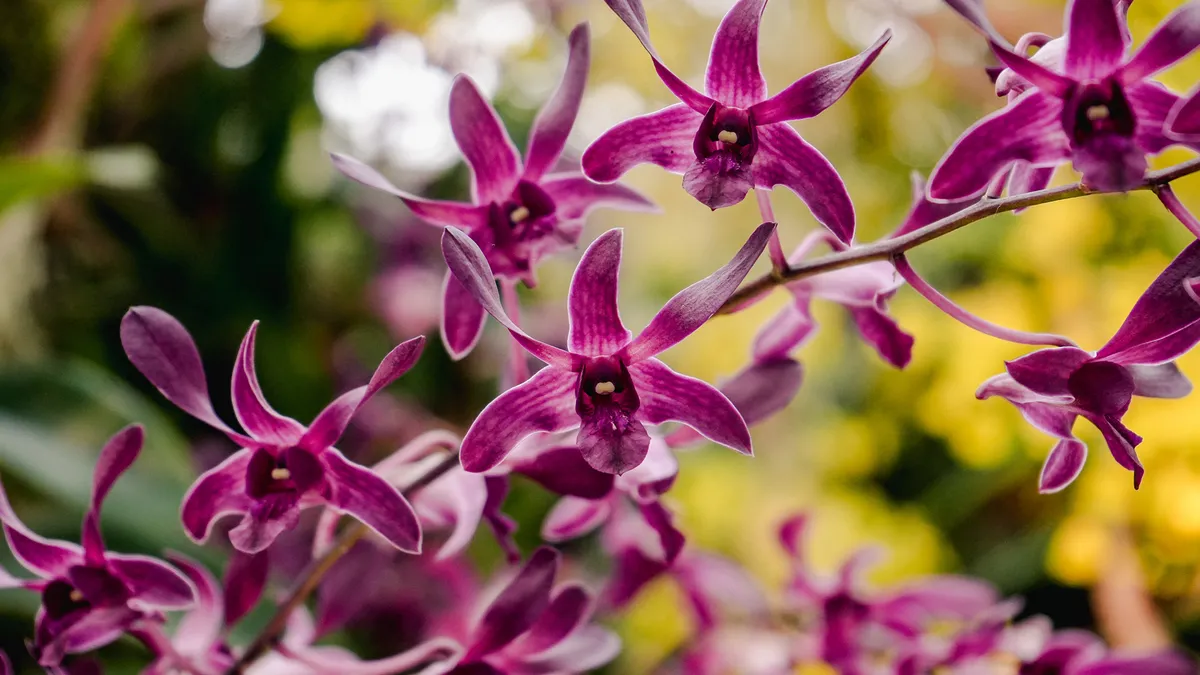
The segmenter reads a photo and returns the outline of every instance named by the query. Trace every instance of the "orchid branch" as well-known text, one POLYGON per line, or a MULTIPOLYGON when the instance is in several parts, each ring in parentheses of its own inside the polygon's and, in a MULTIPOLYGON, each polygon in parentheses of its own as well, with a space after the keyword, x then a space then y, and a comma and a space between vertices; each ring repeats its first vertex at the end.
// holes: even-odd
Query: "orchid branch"
MULTIPOLYGON (((357 521, 343 532, 326 552, 307 566, 292 589, 278 607, 272 617, 230 669, 226 671, 226 675, 241 675, 249 665, 273 648, 285 629, 292 613, 304 603, 335 564, 361 539, 371 530, 362 523, 357 521)), ((410 500, 416 493, 460 464, 458 454, 454 452, 410 484, 401 492, 410 500)))
MULTIPOLYGON (((1079 183, 998 199, 985 199, 957 213, 898 237, 881 240, 824 256, 780 270, 775 270, 744 285, 723 305, 717 314, 731 314, 748 305, 752 300, 778 286, 826 272, 881 260, 892 261, 909 250, 988 217, 1033 206, 1102 193, 1079 183)), ((1152 190, 1167 202, 1174 194, 1168 189, 1171 182, 1200 171, 1200 157, 1166 169, 1149 173, 1142 182, 1130 190, 1152 190)))

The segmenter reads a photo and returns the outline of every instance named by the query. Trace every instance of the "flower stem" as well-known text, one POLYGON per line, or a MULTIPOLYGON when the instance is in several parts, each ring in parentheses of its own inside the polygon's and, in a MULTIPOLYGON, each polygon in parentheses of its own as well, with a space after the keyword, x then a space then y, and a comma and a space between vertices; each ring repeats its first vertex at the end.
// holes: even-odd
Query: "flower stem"
MULTIPOLYGON (((776 228, 771 234, 768 245, 769 253, 772 264, 773 271, 780 273, 788 270, 788 263, 776 228)), ((755 188, 755 194, 763 222, 777 223, 770 199, 770 191, 760 188, 755 188)))
MULTIPOLYGON (((284 631, 291 613, 302 605, 337 561, 349 551, 362 538, 369 532, 369 528, 360 522, 356 523, 341 534, 326 553, 311 562, 302 573, 299 580, 276 610, 274 615, 225 675, 242 675, 247 667, 273 647, 284 631)), ((459 464, 458 453, 453 453, 407 486, 402 493, 409 498, 459 464)))
MULTIPOLYGON (((522 383, 530 377, 528 362, 524 348, 510 337, 509 342, 509 363, 506 373, 506 381, 501 384, 505 390, 522 383)), ((505 313, 519 326, 521 322, 521 309, 515 281, 501 280, 500 285, 505 313)))
MULTIPOLYGON (((1081 184, 1074 184, 998 199, 985 199, 962 211, 898 237, 881 240, 790 266, 786 270, 765 275, 746 284, 728 299, 719 312, 723 314, 731 313, 751 299, 787 282, 810 277, 821 273, 881 260, 892 260, 899 254, 991 216, 1032 206, 1075 198, 1097 193, 1081 184)), ((1200 159, 1193 159, 1170 168, 1148 174, 1143 182, 1133 189, 1159 191, 1173 181, 1200 171, 1200 159)))
POLYGON ((1063 336, 1045 333, 1033 333, 1007 328, 978 317, 955 303, 930 285, 912 268, 904 254, 898 254, 894 259, 894 265, 897 271, 911 287, 950 317, 971 328, 986 335, 1010 342, 1029 345, 1076 346, 1074 342, 1063 336))
POLYGON ((1154 190, 1157 196, 1170 213, 1184 225, 1195 237, 1200 238, 1200 221, 1180 201, 1169 184, 1165 184, 1154 190))

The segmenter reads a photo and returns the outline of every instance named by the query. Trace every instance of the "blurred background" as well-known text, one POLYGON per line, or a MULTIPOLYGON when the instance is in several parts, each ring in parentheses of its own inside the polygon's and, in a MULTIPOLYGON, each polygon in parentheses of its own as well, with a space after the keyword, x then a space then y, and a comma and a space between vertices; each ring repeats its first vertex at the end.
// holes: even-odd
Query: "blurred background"
MULTIPOLYGON (((132 420, 148 425, 148 448, 107 504, 104 525, 112 549, 125 551, 185 550, 219 570, 224 553, 188 544, 175 517, 181 495, 196 474, 229 455, 229 443, 166 403, 126 361, 118 341, 118 320, 131 304, 161 306, 188 326, 201 348, 218 411, 232 419, 224 385, 245 328, 259 318, 258 362, 263 388, 276 409, 306 421, 339 392, 361 383, 391 345, 420 333, 433 337, 419 365, 363 416, 343 446, 367 464, 423 430, 440 426, 463 430, 495 393, 508 342, 493 321, 471 357, 452 363, 437 340, 438 292, 443 269, 436 230, 414 220, 399 203, 350 183, 334 173, 326 153, 336 149, 372 163, 410 191, 465 200, 468 180, 445 118, 450 78, 467 71, 493 99, 518 144, 562 73, 566 32, 580 20, 593 25, 593 64, 589 89, 568 150, 576 158, 589 141, 622 119, 673 103, 631 33, 597 0, 4 0, 0 23, 0 473, 21 517, 40 534, 76 540, 95 455, 106 436, 132 420)), ((1081 478, 1060 495, 1038 496, 1037 473, 1052 442, 1001 400, 975 401, 975 387, 1025 350, 972 333, 903 288, 892 303, 894 317, 917 338, 912 363, 903 373, 889 368, 858 340, 844 310, 816 303, 820 334, 800 352, 807 380, 789 409, 754 429, 755 459, 711 446, 687 455, 670 501, 691 544, 735 557, 770 585, 788 569, 773 537, 780 520, 799 510, 813 513, 813 563, 828 572, 860 545, 880 544, 889 554, 870 576, 879 585, 946 570, 983 576, 1063 626, 1096 626, 1092 591, 1114 576, 1122 540, 1134 543, 1148 586, 1185 645, 1200 650, 1200 425, 1196 400, 1136 400, 1125 422, 1148 439, 1139 449, 1148 474, 1137 493, 1088 424, 1077 427, 1093 454, 1081 478)), ((889 27, 897 34, 871 71, 829 112, 795 126, 840 169, 857 206, 860 241, 882 236, 900 223, 910 203, 909 172, 927 173, 962 129, 1001 104, 982 68, 991 63, 980 39, 936 0, 771 0, 760 53, 772 93, 819 66, 851 56, 889 27)), ((1014 328, 1060 331, 1093 350, 1111 335, 1141 292, 1190 238, 1147 193, 1072 200, 978 223, 911 254, 915 267, 969 309, 1014 328)), ((714 214, 682 192, 678 176, 641 166, 626 181, 662 205, 663 215, 597 213, 585 229, 583 245, 609 227, 627 228, 621 299, 625 322, 637 330, 674 293, 725 261, 760 220, 752 200, 714 214)), ((718 319, 663 357, 673 368, 710 381, 730 376, 746 363, 755 330, 788 300, 779 292, 747 312, 718 319)), ((693 84, 701 81, 712 33, 732 0, 645 0, 654 40, 665 62, 693 84)), ((691 630, 673 584, 654 584, 616 625, 628 650, 611 672, 643 672, 678 646, 691 630)), ((522 289, 530 333, 555 341, 565 337, 565 291, 575 260, 568 255, 545 262, 537 289, 522 289)), ((1027 31, 1061 34, 1062 0, 988 2, 997 27, 1012 39, 1027 31)), ((27 592, 0 592, 0 648, 20 658, 38 600, 27 592)), ((505 509, 522 524, 517 539, 528 552, 555 497, 519 479, 505 509)), ((784 246, 789 249, 817 224, 792 193, 774 193, 784 246)), ((1178 1, 1137 0, 1129 17, 1140 41, 1178 1)), ((137 645, 121 643, 102 652, 112 672, 135 672, 146 658, 137 645)), ((1181 92, 1200 79, 1200 59, 1193 57, 1161 78, 1181 92)), ((481 534, 470 553, 481 571, 501 564, 498 546, 481 534)), ((1177 184, 1184 201, 1200 208, 1200 178, 1177 184)), ((1190 157, 1177 149, 1154 160, 1161 167, 1190 157)), ((1200 378, 1200 355, 1182 360, 1183 371, 1200 378)))

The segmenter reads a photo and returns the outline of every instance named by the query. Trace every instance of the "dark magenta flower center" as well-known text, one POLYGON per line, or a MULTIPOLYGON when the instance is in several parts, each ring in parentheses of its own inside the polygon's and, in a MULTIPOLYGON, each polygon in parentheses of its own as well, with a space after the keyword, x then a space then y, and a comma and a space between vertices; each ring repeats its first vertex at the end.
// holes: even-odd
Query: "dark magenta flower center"
POLYGON ((324 469, 314 455, 307 451, 295 447, 273 452, 267 449, 259 449, 255 451, 248 465, 246 475, 246 494, 252 498, 261 501, 273 501, 279 497, 292 502, 305 492, 314 488, 321 484, 324 478, 324 469))
POLYGON ((705 116, 694 139, 693 148, 698 159, 704 159, 720 153, 727 153, 742 164, 749 164, 756 152, 758 144, 758 137, 752 116, 748 110, 725 106, 719 103, 714 103, 705 116))
POLYGON ((1086 411, 1099 415, 1121 417, 1129 407, 1134 390, 1134 380, 1129 370, 1118 364, 1102 360, 1085 363, 1073 372, 1068 379, 1068 389, 1075 398, 1075 404, 1086 411))
POLYGON ((599 411, 623 413, 623 418, 631 415, 638 409, 640 402, 626 366, 618 357, 611 356, 589 358, 582 367, 579 379, 576 408, 579 415, 583 418, 591 417, 599 411))
POLYGON ((1086 145, 1097 137, 1114 135, 1125 138, 1132 138, 1136 127, 1136 118, 1119 82, 1111 78, 1104 81, 1084 84, 1075 87, 1066 98, 1063 116, 1064 129, 1073 144, 1077 147, 1086 145))
POLYGON ((489 252, 489 259, 497 274, 521 275, 528 274, 537 260, 540 245, 548 238, 555 235, 558 222, 556 204, 547 192, 535 183, 522 180, 517 185, 509 199, 501 203, 493 202, 489 207, 489 232, 478 237, 482 249, 489 252))

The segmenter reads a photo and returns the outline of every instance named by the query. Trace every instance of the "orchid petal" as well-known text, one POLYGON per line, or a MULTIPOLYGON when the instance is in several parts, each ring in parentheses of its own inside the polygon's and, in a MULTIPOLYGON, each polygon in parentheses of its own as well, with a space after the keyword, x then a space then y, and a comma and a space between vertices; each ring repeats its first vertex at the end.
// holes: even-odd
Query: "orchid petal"
POLYGON ((1055 165, 1069 156, 1068 140, 1062 130, 1061 116, 1063 107, 1060 101, 1038 91, 1030 91, 1005 108, 983 118, 964 133, 939 162, 931 175, 928 187, 930 198, 936 201, 957 201, 981 194, 996 175, 1002 174, 1014 162, 1023 161, 1035 166, 1055 165))
POLYGON ((754 161, 753 171, 755 184, 760 187, 768 188, 778 185, 786 187, 803 200, 818 221, 844 243, 851 243, 855 229, 854 208, 843 180, 828 160, 787 124, 774 124, 757 127, 760 146, 754 161))
MULTIPOLYGON (((586 588, 578 584, 568 584, 556 590, 549 605, 530 628, 512 646, 512 652, 523 655, 536 655, 558 645, 583 626, 592 611, 592 597, 586 588)), ((580 672, 584 670, 576 664, 572 664, 571 668, 580 672)))
POLYGON ((1010 174, 1007 188, 1009 196, 1015 196, 1040 191, 1048 188, 1055 172, 1055 167, 1033 167, 1025 163, 1019 163, 1013 167, 1010 174))
POLYGON ((558 89, 539 113, 532 126, 523 179, 535 182, 554 167, 562 153, 579 110, 586 84, 590 61, 590 35, 587 23, 581 23, 573 29, 568 38, 569 54, 566 69, 558 89))
POLYGON ((439 481, 421 491, 413 500, 419 516, 423 514, 423 506, 436 495, 444 495, 442 498, 450 502, 449 507, 452 511, 453 528, 450 534, 442 543, 435 557, 437 561, 449 560, 460 554, 472 541, 487 508, 487 494, 486 479, 481 476, 464 472, 460 467, 456 467, 439 481))
POLYGON ((377 393, 403 375, 415 365, 423 350, 425 338, 419 335, 396 346, 381 361, 368 384, 350 391, 337 398, 318 414, 308 429, 295 445, 315 453, 320 452, 336 443, 359 408, 377 393))
POLYGON ((658 560, 636 547, 627 546, 618 550, 614 557, 613 570, 604 593, 604 603, 608 609, 618 609, 626 606, 635 599, 643 588, 668 570, 671 566, 658 560))
POLYGON ((1200 321, 1200 305, 1189 295, 1184 281, 1200 275, 1200 242, 1193 242, 1181 252, 1151 284, 1135 304, 1127 318, 1111 339, 1097 353, 1097 357, 1125 364, 1130 363, 1125 358, 1125 353, 1137 347, 1160 340, 1200 321))
POLYGON ((614 183, 607 184, 597 183, 583 176, 574 174, 553 174, 542 179, 540 186, 553 200, 560 218, 567 221, 584 219, 595 208, 612 208, 624 211, 645 212, 659 212, 658 207, 646 197, 626 186, 614 183))
POLYGON ((218 417, 212 406, 198 349, 184 326, 172 316, 157 308, 144 306, 130 308, 122 319, 120 329, 121 342, 130 361, 166 398, 188 414, 226 434, 235 442, 245 447, 255 445, 253 440, 234 431, 218 417))
POLYGON ((105 557, 105 549, 100 527, 100 514, 103 503, 115 481, 129 468, 139 455, 144 442, 144 428, 140 425, 130 425, 113 436, 101 450, 93 477, 93 492, 89 510, 85 516, 82 535, 85 557, 89 563, 98 566, 103 564, 105 557))
POLYGON ((1043 92, 1058 99, 1065 98, 1075 84, 1073 80, 1054 71, 1035 60, 1012 51, 1007 47, 993 41, 991 45, 993 52, 1002 63, 1016 74, 1029 82, 1043 92))
POLYGON ((83 549, 75 544, 43 538, 29 530, 13 511, 3 487, 0 484, 0 520, 11 551, 21 565, 41 577, 47 579, 64 576, 69 568, 83 562, 83 549))
POLYGON ((1043 494, 1051 494, 1062 490, 1075 480, 1083 469, 1087 455, 1087 446, 1076 438, 1066 438, 1060 440, 1051 451, 1046 460, 1039 479, 1039 492, 1043 494))
POLYGON ((38 664, 44 666, 54 666, 61 662, 64 655, 89 652, 109 644, 120 638, 134 621, 139 617, 139 613, 126 607, 93 609, 47 644, 39 645, 41 652, 38 656, 38 664))
POLYGON ((270 568, 270 557, 266 552, 250 555, 237 553, 230 557, 225 573, 223 603, 224 607, 224 626, 232 627, 246 615, 259 601, 265 588, 270 568))
POLYGON ((1118 420, 1110 416, 1102 417, 1090 415, 1086 418, 1099 429, 1113 457, 1120 466, 1134 473, 1134 488, 1139 489, 1144 475, 1144 469, 1136 452, 1136 446, 1142 441, 1141 437, 1127 428, 1118 420))
POLYGON ((421 551, 421 527, 417 516, 408 500, 394 487, 384 479, 365 467, 351 462, 335 449, 331 448, 320 455, 320 460, 326 471, 331 491, 329 503, 344 512, 356 518, 403 552, 417 554, 421 551))
POLYGON ((240 346, 235 363, 231 384, 232 398, 235 415, 241 424, 257 441, 273 446, 284 447, 294 444, 304 431, 304 427, 296 421, 278 414, 265 400, 255 372, 255 346, 258 321, 254 321, 248 330, 240 346))
POLYGON ((646 523, 656 534, 662 549, 663 561, 669 565, 674 564, 686 542, 684 535, 673 523, 673 515, 659 500, 637 504, 639 511, 646 523))
POLYGON ((886 313, 873 307, 851 308, 852 316, 864 340, 873 347, 882 358, 896 368, 905 368, 911 360, 914 339, 912 335, 902 330, 894 319, 886 313))
POLYGON ((560 561, 559 552, 547 547, 540 547, 532 555, 516 576, 487 608, 472 637, 472 644, 463 660, 468 662, 477 660, 506 646, 529 629, 550 604, 551 589, 560 561))
POLYGON ((1134 132, 1134 142, 1138 149, 1147 154, 1156 154, 1180 141, 1167 133, 1168 120, 1174 109, 1178 108, 1182 98, 1157 82, 1146 81, 1128 85, 1125 89, 1125 94, 1137 123, 1134 132))
POLYGON ((531 338, 514 322, 510 319, 505 311, 494 281, 494 277, 485 256, 474 241, 466 234, 453 228, 446 228, 442 238, 442 250, 451 271, 459 281, 483 307, 491 315, 507 328, 514 339, 533 355, 547 363, 561 367, 571 367, 575 362, 575 357, 566 351, 531 338))
POLYGON ((779 312, 760 328, 754 339, 751 350, 754 358, 761 361, 787 358, 788 354, 808 340, 815 332, 817 326, 811 315, 807 298, 803 300, 798 299, 782 308, 779 312))
POLYGON ((1134 395, 1145 397, 1174 399, 1183 398, 1192 392, 1192 384, 1173 361, 1161 364, 1155 365, 1143 365, 1137 364, 1125 366, 1133 377, 1135 387, 1134 395))
POLYGON ((602 183, 614 182, 635 166, 645 163, 652 163, 674 173, 683 174, 695 160, 693 144, 704 115, 682 104, 676 104, 655 112, 626 120, 605 132, 586 149, 581 158, 582 170, 589 179, 602 183))
MULTIPOLYGON (((462 647, 452 639, 439 637, 421 643, 401 653, 377 660, 361 661, 350 653, 340 648, 326 647, 311 647, 300 650, 293 650, 293 657, 286 667, 294 669, 293 661, 306 667, 305 673, 325 673, 341 675, 391 675, 397 673, 413 673, 417 675, 440 675, 451 672, 458 675, 462 669, 454 669, 462 656, 462 647)), ((287 672, 301 672, 291 670, 287 672)))
POLYGON ((993 396, 999 396, 1013 403, 1031 403, 1068 404, 1072 402, 1073 396, 1066 395, 1051 397, 1038 394, 1019 384, 1007 373, 1001 373, 990 378, 980 385, 975 394, 976 398, 980 400, 985 400, 993 396))
POLYGON ((419 218, 434 226, 453 226, 468 230, 487 227, 487 209, 473 204, 458 202, 427 200, 408 193, 400 189, 368 165, 348 156, 331 152, 332 163, 342 174, 366 186, 389 193, 401 199, 408 208, 419 218))
POLYGON ((889 28, 868 48, 854 57, 823 67, 806 75, 768 100, 755 103, 749 109, 756 124, 762 125, 814 117, 841 99, 853 84, 872 64, 892 37, 892 33, 889 28))
POLYGON ((584 461, 577 446, 570 445, 550 448, 539 453, 531 459, 521 462, 514 467, 514 471, 523 475, 556 494, 579 497, 585 499, 600 499, 612 492, 614 480, 613 475, 596 471, 584 461))
POLYGON ((672 93, 687 105, 701 114, 712 106, 713 100, 697 91, 679 78, 660 61, 650 39, 648 24, 641 0, 604 0, 621 20, 628 26, 651 57, 656 71, 662 81, 672 93))
POLYGON ((690 426, 712 441, 748 455, 752 454, 750 434, 742 415, 722 393, 710 385, 699 380, 678 374, 659 361, 652 359, 629 366, 629 373, 642 401, 637 416, 651 424, 658 424, 669 421, 678 421, 690 426))
POLYGON ((1115 71, 1122 63, 1126 45, 1122 27, 1124 20, 1113 0, 1071 0, 1067 10, 1066 35, 1067 45, 1065 67, 1066 73, 1081 81, 1103 79, 1115 71))
POLYGON ((1006 363, 1006 370, 1018 383, 1036 393, 1045 396, 1069 396, 1068 379, 1072 373, 1085 363, 1091 360, 1091 355, 1081 349, 1070 347, 1059 347, 1039 350, 1017 359, 1006 363))
POLYGON ((624 474, 639 465, 647 455, 650 444, 650 436, 642 423, 629 415, 598 410, 596 414, 583 416, 576 442, 580 452, 587 464, 597 471, 618 475, 624 474))
POLYGON ((1054 405, 1042 403, 1017 403, 1013 402, 1027 422, 1044 432, 1060 439, 1068 439, 1073 438, 1072 430, 1077 414, 1067 409, 1054 405))
POLYGON ((575 410, 575 391, 577 375, 567 370, 551 366, 538 372, 525 382, 504 392, 481 411, 463 439, 460 454, 464 469, 473 473, 485 471, 497 465, 520 440, 533 433, 561 431, 579 425, 579 418, 575 410))
POLYGON ((720 391, 737 409, 748 425, 760 422, 783 410, 795 396, 802 382, 803 369, 800 363, 790 359, 782 359, 757 362, 744 369, 720 387, 720 391))
POLYGON ((226 459, 220 464, 201 475, 184 496, 181 506, 181 518, 185 533, 196 543, 205 543, 215 522, 223 516, 236 513, 246 513, 254 503, 245 493, 246 476, 253 450, 243 449, 226 459))
POLYGON ((615 633, 601 626, 589 625, 575 632, 553 647, 537 655, 527 659, 526 665, 536 672, 556 673, 569 672, 591 672, 611 662, 620 654, 621 640, 615 633))
POLYGON ((650 358, 676 344, 698 329, 714 315, 728 298, 732 295, 758 259, 775 227, 775 223, 764 223, 759 226, 729 262, 710 275, 679 292, 659 311, 644 330, 623 349, 630 364, 650 358))
POLYGON ((297 527, 299 523, 301 507, 299 501, 294 501, 281 508, 274 508, 267 512, 259 508, 255 508, 258 504, 252 505, 239 524, 229 531, 229 541, 237 551, 247 554, 256 554, 268 549, 280 535, 297 527))
POLYGON ((505 475, 489 475, 484 477, 486 495, 482 517, 492 531, 499 546, 504 553, 509 564, 514 564, 520 561, 521 553, 512 535, 518 528, 517 522, 503 513, 502 508, 510 487, 509 477, 505 475))
POLYGON ((135 601, 140 608, 167 611, 175 611, 187 609, 195 605, 196 597, 196 589, 189 579, 179 571, 162 561, 148 556, 110 553, 107 557, 107 562, 111 570, 122 579, 132 592, 133 596, 131 602, 135 601))
POLYGON ((746 108, 765 99, 767 95, 767 85, 760 69, 758 52, 759 30, 767 0, 739 0, 726 14, 717 30, 711 47, 706 76, 706 90, 708 95, 725 105, 746 108))
POLYGON ((983 8, 982 0, 945 0, 947 5, 970 23, 986 38, 993 42, 1007 46, 1007 42, 992 25, 983 8))
POLYGON ((1166 124, 1169 133, 1178 139, 1195 142, 1200 139, 1200 89, 1196 89, 1176 107, 1171 111, 1166 124))
MULTIPOLYGON (((706 157, 698 157, 685 171, 682 184, 685 191, 698 201, 713 210, 730 207, 741 202, 754 187, 754 182, 750 164, 727 152, 719 152, 706 157)), ((705 124, 711 124, 711 117, 707 117, 705 124)))
POLYGON ((196 561, 177 553, 169 553, 167 558, 174 565, 189 579, 196 591, 196 602, 194 607, 181 618, 174 635, 172 642, 177 651, 183 654, 198 654, 206 651, 215 645, 225 624, 223 600, 218 582, 208 570, 196 561))
POLYGON ((452 360, 460 360, 472 351, 482 336, 487 314, 484 309, 450 271, 447 272, 442 285, 442 313, 439 325, 442 342, 452 360))
POLYGON ((1179 7, 1161 22, 1121 70, 1118 76, 1125 85, 1144 80, 1182 60, 1194 51, 1200 44, 1200 3, 1188 2, 1179 7))
POLYGON ((925 180, 920 174, 914 171, 910 176, 910 180, 912 187, 912 205, 903 223, 889 237, 896 238, 960 212, 974 204, 976 200, 964 200, 953 202, 934 202, 928 199, 925 180))
POLYGON ((593 500, 570 496, 564 496, 553 506, 542 525, 541 535, 548 542, 562 542, 581 537, 593 531, 609 519, 612 513, 612 502, 608 500, 593 500))
POLYGON ((621 261, 623 236, 622 229, 613 229, 598 237, 587 249, 575 270, 570 287, 568 306, 569 323, 568 347, 574 353, 590 356, 600 356, 613 354, 628 343, 632 336, 620 319, 618 308, 618 275, 621 261))
POLYGON ((449 109, 450 124, 454 137, 472 172, 472 189, 473 201, 480 205, 508 200, 521 174, 521 161, 517 150, 491 104, 484 98, 473 81, 468 76, 459 74, 451 86, 449 109))

